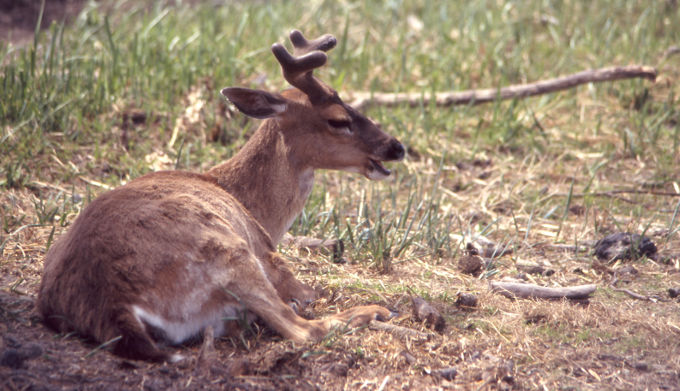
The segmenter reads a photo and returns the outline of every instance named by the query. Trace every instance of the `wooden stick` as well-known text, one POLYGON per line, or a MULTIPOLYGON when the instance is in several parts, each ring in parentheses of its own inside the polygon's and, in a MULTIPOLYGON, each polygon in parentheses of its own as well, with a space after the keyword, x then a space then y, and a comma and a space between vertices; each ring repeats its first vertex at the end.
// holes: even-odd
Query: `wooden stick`
POLYGON ((624 288, 620 288, 616 287, 616 283, 619 281, 616 271, 612 280, 609 285, 610 285, 611 289, 615 291, 624 293, 630 297, 638 300, 654 302, 667 302, 671 299, 666 299, 656 295, 647 296, 636 293, 628 289, 624 288))
POLYGON ((413 107, 422 104, 428 104, 433 101, 436 106, 445 107, 456 105, 477 104, 486 103, 498 100, 521 98, 569 89, 582 84, 636 78, 645 78, 652 81, 656 79, 657 73, 656 69, 649 66, 632 65, 628 66, 600 68, 587 70, 566 76, 526 84, 522 84, 499 88, 429 93, 407 93, 357 92, 350 95, 350 105, 358 109, 363 109, 370 105, 378 105, 390 107, 405 104, 413 107))
POLYGON ((608 197, 617 198, 630 203, 635 203, 635 202, 625 198, 621 197, 617 197, 617 195, 622 194, 628 194, 651 195, 657 196, 680 197, 680 193, 665 191, 644 190, 632 189, 625 189, 621 190, 614 190, 601 192, 583 193, 573 193, 570 195, 567 193, 557 193, 549 195, 548 197, 566 197, 570 196, 573 198, 582 198, 587 196, 604 197, 608 197))
POLYGON ((506 282, 490 282, 491 290, 507 297, 512 298, 531 298, 554 299, 559 299, 564 298, 578 300, 587 298, 596 290, 597 286, 593 284, 559 288, 552 288, 529 284, 506 282))

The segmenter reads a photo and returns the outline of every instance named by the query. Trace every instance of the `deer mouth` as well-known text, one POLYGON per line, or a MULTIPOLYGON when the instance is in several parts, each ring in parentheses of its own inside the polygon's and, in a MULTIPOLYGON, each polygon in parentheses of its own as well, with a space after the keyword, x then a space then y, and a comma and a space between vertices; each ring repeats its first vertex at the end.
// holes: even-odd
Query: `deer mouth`
POLYGON ((369 158, 369 162, 365 175, 368 179, 375 180, 380 180, 388 177, 392 172, 384 166, 380 161, 373 159, 369 158))

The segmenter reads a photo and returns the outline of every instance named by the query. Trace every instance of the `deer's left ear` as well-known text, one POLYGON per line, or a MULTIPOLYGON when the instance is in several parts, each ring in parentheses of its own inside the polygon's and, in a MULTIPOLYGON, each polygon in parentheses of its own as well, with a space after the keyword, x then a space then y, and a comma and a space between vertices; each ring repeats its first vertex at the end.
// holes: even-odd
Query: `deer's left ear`
POLYGON ((221 90, 221 94, 234 104, 240 111, 249 116, 261 119, 273 117, 285 111, 287 106, 286 100, 280 96, 275 95, 265 91, 234 87, 229 87, 221 90))

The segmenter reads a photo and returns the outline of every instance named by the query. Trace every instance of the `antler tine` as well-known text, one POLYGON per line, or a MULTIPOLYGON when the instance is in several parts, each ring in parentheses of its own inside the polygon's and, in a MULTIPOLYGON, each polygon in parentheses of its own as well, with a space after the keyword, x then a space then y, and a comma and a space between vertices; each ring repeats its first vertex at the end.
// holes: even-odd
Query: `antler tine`
POLYGON ((333 48, 336 43, 336 39, 331 35, 325 35, 312 41, 307 41, 299 30, 293 30, 289 36, 295 48, 295 57, 289 53, 287 49, 280 43, 275 43, 272 47, 272 51, 280 64, 283 72, 284 78, 293 86, 299 89, 305 93, 313 104, 320 101, 329 93, 324 87, 313 75, 313 70, 322 66, 327 62, 327 55, 323 52, 333 48))
POLYGON ((326 34, 312 41, 307 40, 299 30, 292 30, 289 36, 292 43, 295 49, 294 54, 296 57, 307 53, 311 51, 319 50, 325 52, 332 49, 336 46, 337 42, 336 38, 330 34, 326 34))

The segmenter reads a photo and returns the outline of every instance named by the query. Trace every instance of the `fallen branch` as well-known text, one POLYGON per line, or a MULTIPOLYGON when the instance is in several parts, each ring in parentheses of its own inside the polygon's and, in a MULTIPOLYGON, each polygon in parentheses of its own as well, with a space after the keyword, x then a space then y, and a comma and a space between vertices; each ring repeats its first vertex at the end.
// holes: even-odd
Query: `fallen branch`
POLYGON ((530 298, 553 299, 558 299, 565 298, 575 300, 587 299, 597 288, 595 284, 558 288, 551 288, 530 284, 507 282, 491 282, 490 285, 492 291, 510 298, 530 298))
POLYGON ((413 107, 422 104, 429 104, 433 101, 436 106, 445 107, 456 105, 478 104, 501 100, 529 97, 563 90, 587 83, 610 81, 635 78, 644 78, 654 81, 657 75, 656 69, 649 66, 630 65, 632 66, 611 67, 587 70, 566 76, 525 84, 513 85, 508 87, 473 90, 427 93, 406 93, 357 92, 350 95, 350 105, 358 109, 363 109, 370 105, 378 105, 390 107, 405 104, 413 107))
POLYGON ((369 324, 369 329, 383 331, 388 332, 402 338, 407 337, 421 339, 430 339, 434 334, 427 333, 412 329, 388 323, 373 320, 369 324))
POLYGON ((625 288, 620 288, 616 287, 616 284, 619 280, 616 272, 612 280, 609 284, 612 290, 623 293, 627 295, 632 298, 643 301, 649 301, 654 303, 659 302, 667 302, 671 300, 660 297, 657 295, 646 296, 637 293, 625 288))
POLYGON ((560 197, 583 198, 587 196, 596 197, 606 197, 619 199, 625 202, 634 204, 637 202, 620 196, 620 194, 629 194, 650 195, 657 196, 680 197, 680 193, 665 191, 644 190, 632 189, 624 189, 622 190, 614 190, 601 192, 579 193, 574 193, 570 194, 566 193, 559 193, 551 194, 538 201, 541 202, 554 197, 560 197))

